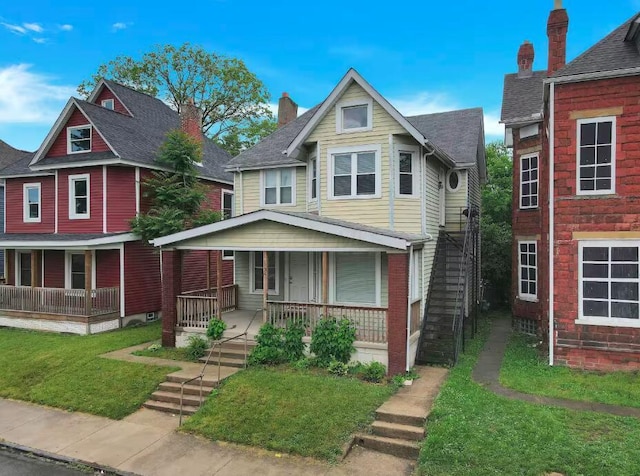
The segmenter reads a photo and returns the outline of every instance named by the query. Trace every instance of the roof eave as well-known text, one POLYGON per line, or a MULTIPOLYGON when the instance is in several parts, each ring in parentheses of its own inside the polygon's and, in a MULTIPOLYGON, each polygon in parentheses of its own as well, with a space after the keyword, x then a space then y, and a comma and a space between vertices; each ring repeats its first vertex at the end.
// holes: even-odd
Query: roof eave
POLYGON ((543 81, 545 85, 553 83, 558 84, 565 83, 580 82, 592 80, 606 79, 640 75, 640 67, 635 67, 633 68, 629 68, 605 71, 592 72, 563 76, 555 76, 547 78, 543 81))
POLYGON ((286 167, 299 167, 306 166, 306 163, 299 161, 295 163, 289 161, 287 162, 280 162, 261 165, 245 166, 238 166, 226 167, 225 171, 233 173, 237 172, 258 170, 279 168, 286 167))
POLYGON ((538 122, 542 122, 543 118, 542 112, 536 113, 530 116, 521 117, 505 119, 501 119, 499 122, 507 127, 520 127, 538 122))

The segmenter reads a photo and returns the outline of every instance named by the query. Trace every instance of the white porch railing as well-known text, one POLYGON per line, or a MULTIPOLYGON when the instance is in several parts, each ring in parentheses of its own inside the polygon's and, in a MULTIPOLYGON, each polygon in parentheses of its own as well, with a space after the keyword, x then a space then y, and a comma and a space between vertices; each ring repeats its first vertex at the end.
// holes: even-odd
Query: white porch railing
POLYGON ((225 312, 231 311, 237 309, 237 285, 222 286, 220 294, 216 288, 191 291, 186 292, 177 297, 176 309, 177 313, 177 326, 183 327, 207 328, 211 318, 225 312))
POLYGON ((86 291, 81 289, 46 288, 0 285, 0 310, 28 312, 40 314, 55 314, 72 316, 91 317, 115 313, 119 313, 120 308, 119 287, 91 289, 90 302, 86 302, 86 291))
POLYGON ((337 318, 345 318, 352 322, 356 329, 356 339, 363 342, 387 343, 387 308, 377 307, 332 305, 326 305, 314 303, 271 301, 267 301, 268 322, 278 327, 285 327, 288 322, 300 323, 305 327, 307 336, 311 335, 320 319, 326 316, 337 318))

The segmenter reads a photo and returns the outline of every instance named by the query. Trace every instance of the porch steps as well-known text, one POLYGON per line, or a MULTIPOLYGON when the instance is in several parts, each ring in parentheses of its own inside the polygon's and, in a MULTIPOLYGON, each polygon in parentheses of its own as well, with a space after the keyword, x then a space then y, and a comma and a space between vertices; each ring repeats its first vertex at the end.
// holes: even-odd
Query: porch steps
MULTIPOLYGON (((244 368, 245 364, 245 354, 244 343, 230 342, 232 343, 226 343, 222 345, 220 354, 218 348, 215 347, 210 359, 210 363, 215 363, 217 366, 218 359, 222 365, 227 367, 244 368)), ((247 357, 256 345, 255 341, 248 341, 247 346, 247 357)), ((199 362, 204 363, 207 359, 209 350, 207 354, 199 359, 199 362)))
MULTIPOLYGON (((175 415, 178 415, 180 412, 180 404, 159 401, 153 400, 149 400, 143 404, 145 408, 175 415)), ((191 415, 195 413, 199 408, 199 407, 183 405, 183 415, 191 415)))

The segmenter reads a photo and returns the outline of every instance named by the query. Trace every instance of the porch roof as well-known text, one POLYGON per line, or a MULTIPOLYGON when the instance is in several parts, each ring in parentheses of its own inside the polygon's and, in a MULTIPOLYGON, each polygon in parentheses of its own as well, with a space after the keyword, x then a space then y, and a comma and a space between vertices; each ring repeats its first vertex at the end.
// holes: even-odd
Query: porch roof
POLYGON ((421 247, 424 242, 432 239, 431 235, 423 236, 403 233, 320 216, 308 213, 267 210, 260 210, 212 224, 151 240, 152 245, 174 248, 196 249, 255 250, 286 250, 293 249, 334 250, 383 249, 406 250, 412 245, 421 247))
POLYGON ((4 248, 27 249, 82 249, 107 247, 121 243, 138 240, 137 236, 131 233, 91 234, 56 234, 52 233, 48 234, 34 233, 4 233, 0 235, 0 247, 4 248))

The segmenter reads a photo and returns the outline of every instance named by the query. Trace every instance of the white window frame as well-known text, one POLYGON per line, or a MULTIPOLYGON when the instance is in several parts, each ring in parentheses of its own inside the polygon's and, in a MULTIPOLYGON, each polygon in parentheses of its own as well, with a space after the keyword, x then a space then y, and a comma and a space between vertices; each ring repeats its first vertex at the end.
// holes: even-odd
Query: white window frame
MULTIPOLYGON (((538 297, 537 293, 539 289, 539 257, 537 241, 527 240, 520 240, 517 242, 518 246, 518 299, 523 301, 538 302, 538 297), (533 244, 535 248, 535 267, 527 264, 527 268, 534 268, 536 272, 536 278, 535 282, 536 288, 536 294, 526 293, 522 293, 522 271, 523 265, 521 259, 521 252, 520 248, 522 244, 527 246, 527 255, 530 254, 528 250, 530 244, 533 244)), ((526 282, 530 282, 528 278, 526 282)))
POLYGON ((363 132, 372 130, 373 126, 373 99, 370 97, 366 98, 341 101, 336 106, 336 133, 341 134, 363 132), (367 106, 367 124, 365 127, 351 128, 347 129, 343 128, 343 109, 353 107, 358 106, 367 106))
POLYGON ((451 169, 446 173, 445 178, 445 182, 446 190, 449 192, 454 193, 460 190, 460 188, 462 184, 463 176, 461 170, 457 169, 451 169), (458 185, 454 188, 451 187, 449 181, 452 174, 454 174, 454 173, 458 175, 458 185))
MULTIPOLYGON (((522 155, 520 158, 520 169, 519 180, 520 184, 519 203, 519 209, 535 209, 539 208, 540 193, 540 180, 540 161, 539 154, 538 152, 530 154, 522 155), (534 158, 534 156, 537 160, 537 166, 535 169, 537 173, 537 177, 534 181, 530 178, 527 182, 530 186, 534 183, 538 184, 537 185, 537 191, 535 194, 529 193, 528 197, 531 198, 535 196, 536 198, 536 205, 523 206, 522 201, 525 196, 523 194, 523 187, 525 183, 523 179, 523 172, 524 174, 523 164, 524 160, 534 158)), ((531 173, 532 170, 531 165, 528 170, 531 173)))
POLYGON ((90 219, 90 204, 91 200, 90 187, 90 174, 78 174, 74 175, 68 175, 69 195, 69 219, 90 219), (75 202, 76 197, 75 194, 75 189, 74 185, 76 181, 80 181, 81 180, 86 180, 87 186, 87 212, 84 214, 80 214, 76 213, 75 202))
POLYGON ((419 191, 421 173, 419 155, 419 151, 417 147, 412 146, 398 145, 395 157, 395 192, 396 198, 417 198, 420 194, 420 189, 419 191), (400 169, 400 153, 411 153, 412 194, 403 194, 400 190, 400 178, 401 174, 400 169))
MULTIPOLYGON (((616 149, 617 145, 616 120, 616 116, 606 116, 597 118, 581 119, 576 121, 576 132, 577 136, 576 149, 576 195, 602 195, 615 194, 616 186, 616 149), (611 151, 611 188, 606 190, 581 190, 580 185, 580 170, 581 140, 581 124, 600 123, 603 122, 612 122, 611 151)), ((596 155, 596 164, 597 162, 597 153, 596 155)), ((597 142, 597 134, 596 139, 597 142)))
POLYGON ((114 99, 105 99, 101 101, 101 106, 104 108, 111 110, 115 110, 115 103, 114 99), (107 106, 107 104, 110 104, 110 107, 107 106))
POLYGON ((381 144, 369 144, 355 146, 329 148, 327 151, 327 198, 330 200, 347 200, 360 199, 381 198, 381 144), (357 153, 366 153, 372 151, 375 155, 375 193, 371 195, 357 195, 357 173, 354 167, 354 162, 357 166, 357 159, 355 158, 357 153), (339 155, 342 154, 352 154, 351 195, 339 196, 334 196, 333 172, 334 166, 334 155, 339 155))
MULTIPOLYGON (((583 249, 586 247, 606 247, 610 248, 619 247, 638 247, 640 252, 640 241, 634 240, 582 240, 578 242, 578 316, 575 322, 582 325, 593 325, 615 327, 640 328, 640 319, 626 318, 618 318, 591 316, 584 316, 583 309, 583 249)), ((637 281, 640 287, 640 277, 638 278, 614 278, 613 281, 621 282, 630 282, 637 281)), ((609 276, 605 282, 611 283, 612 279, 609 271, 609 276)), ((609 307, 611 300, 611 295, 609 292, 609 307)), ((598 280, 605 281, 604 279, 598 280)))
POLYGON ((260 175, 260 203, 261 207, 294 207, 297 203, 296 187, 297 177, 297 167, 284 167, 282 168, 262 169, 260 175), (280 203, 281 173, 285 170, 290 170, 292 174, 292 183, 291 187, 292 201, 291 203, 280 203), (278 172, 276 190, 277 188, 276 198, 277 200, 275 204, 266 204, 266 176, 267 172, 272 172, 274 171, 278 172))
MULTIPOLYGON (((249 272, 249 278, 250 280, 249 285, 251 294, 263 294, 263 288, 257 289, 255 287, 255 253, 262 253, 262 251, 250 251, 249 256, 250 254, 249 265, 250 267, 249 272)), ((275 295, 279 295, 280 271, 280 257, 278 251, 272 251, 275 255, 275 289, 269 289, 268 292, 275 295)))
POLYGON ((92 151, 93 139, 93 129, 91 124, 72 126, 67 127, 67 154, 76 154, 87 153, 92 151), (89 137, 89 142, 90 142, 88 150, 73 151, 71 145, 72 145, 71 132, 72 129, 84 129, 88 128, 90 132, 89 137))
POLYGON ((375 303, 368 304, 348 302, 338 302, 336 299, 336 281, 337 277, 336 268, 336 253, 329 253, 329 296, 330 304, 341 305, 349 305, 363 307, 369 306, 380 307, 381 305, 381 281, 382 283, 381 274, 382 276, 381 256, 381 252, 363 252, 369 254, 374 254, 375 258, 375 266, 376 270, 375 283, 375 303))
POLYGON ((41 183, 24 183, 23 186, 23 222, 28 223, 40 223, 42 214, 42 196, 41 183), (28 194, 29 189, 38 189, 38 214, 37 219, 29 216, 30 209, 29 205, 30 205, 28 194))
MULTIPOLYGON (((234 192, 233 190, 223 189, 221 191, 221 219, 223 220, 228 219, 224 215, 224 209, 225 211, 224 204, 225 196, 231 196, 231 214, 230 218, 234 217, 235 213, 234 192)), ((234 260, 235 254, 234 250, 222 250, 222 260, 234 260)))
MULTIPOLYGON (((71 270, 71 265, 72 255, 81 255, 84 257, 85 250, 73 251, 69 251, 68 249, 65 253, 65 289, 69 290, 72 289, 71 285, 72 281, 71 270)), ((96 290, 96 255, 95 251, 92 251, 92 278, 92 290, 96 290)))
POLYGON ((318 162, 315 152, 309 157, 308 166, 308 191, 309 189, 308 200, 311 202, 317 202, 319 195, 319 171, 318 162), (315 175, 314 177, 313 170, 313 164, 315 164, 315 175), (315 186, 314 188, 313 181, 315 178, 315 186), (312 195, 315 190, 315 197, 312 195))

